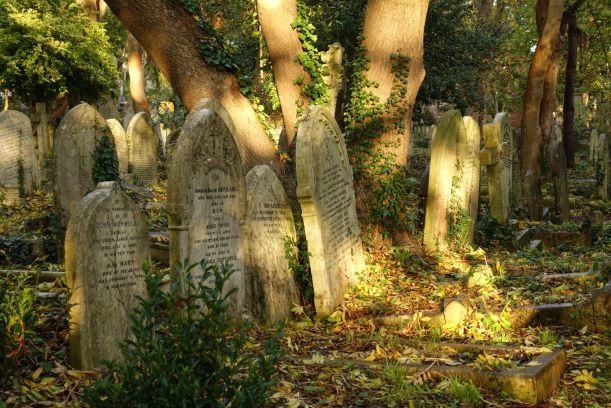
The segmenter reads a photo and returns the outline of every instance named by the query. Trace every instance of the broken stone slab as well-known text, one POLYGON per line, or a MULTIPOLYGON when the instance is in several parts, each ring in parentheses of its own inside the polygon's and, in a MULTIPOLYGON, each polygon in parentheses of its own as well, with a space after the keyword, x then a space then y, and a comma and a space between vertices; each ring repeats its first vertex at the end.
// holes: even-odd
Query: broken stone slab
POLYGON ((514 239, 514 247, 517 249, 521 248, 525 246, 531 242, 534 237, 535 231, 531 228, 526 228, 522 230, 521 230, 515 234, 514 239))
MULTIPOLYGON (((477 386, 493 392, 505 392, 515 399, 528 404, 537 404, 547 399, 552 392, 558 385, 566 369, 566 352, 563 349, 540 353, 525 366, 511 369, 500 369, 492 371, 485 371, 470 367, 435 364, 429 365, 423 364, 397 363, 407 376, 420 375, 425 372, 438 377, 456 377, 471 381, 477 386)), ((305 364, 317 364, 335 366, 357 367, 372 370, 381 370, 386 368, 390 362, 344 359, 325 359, 321 362, 309 361, 305 364)), ((438 343, 434 346, 441 346, 453 349, 460 352, 469 352, 483 354, 505 353, 508 351, 519 350, 519 348, 465 344, 454 344, 438 343)))
POLYGON ((600 275, 600 271, 588 270, 590 271, 583 272, 565 273, 549 274, 545 273, 541 276, 541 280, 545 281, 559 279, 570 279, 579 281, 592 280, 597 279, 600 275))
POLYGON ((148 237, 149 239, 149 246, 151 254, 151 259, 156 262, 161 266, 169 267, 169 235, 167 231, 154 231, 149 233, 148 237))
POLYGON ((439 327, 452 330, 465 321, 471 309, 470 302, 465 298, 459 297, 446 300, 443 312, 429 311, 422 311, 415 314, 390 315, 375 317, 375 323, 379 326, 392 326, 414 321, 419 321, 424 327, 439 327))
POLYGON ((542 242, 542 240, 538 239, 530 241, 529 246, 528 244, 528 249, 540 249, 542 242))
POLYGON ((0 275, 6 276, 14 274, 25 274, 34 277, 35 280, 39 282, 44 282, 55 281, 56 279, 65 278, 65 271, 47 271, 25 270, 8 270, 4 269, 0 271, 0 275))

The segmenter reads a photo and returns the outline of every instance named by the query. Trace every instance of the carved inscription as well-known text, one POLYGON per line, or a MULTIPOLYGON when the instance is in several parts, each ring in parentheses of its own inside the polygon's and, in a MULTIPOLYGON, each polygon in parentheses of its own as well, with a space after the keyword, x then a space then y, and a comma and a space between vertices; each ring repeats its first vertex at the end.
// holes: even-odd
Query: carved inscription
POLYGON ((18 194, 16 189, 20 188, 20 177, 23 177, 23 186, 24 192, 28 193, 31 191, 36 170, 35 165, 35 155, 30 122, 26 115, 16 111, 6 111, 0 113, 0 180, 4 188, 15 190, 13 193, 18 194))

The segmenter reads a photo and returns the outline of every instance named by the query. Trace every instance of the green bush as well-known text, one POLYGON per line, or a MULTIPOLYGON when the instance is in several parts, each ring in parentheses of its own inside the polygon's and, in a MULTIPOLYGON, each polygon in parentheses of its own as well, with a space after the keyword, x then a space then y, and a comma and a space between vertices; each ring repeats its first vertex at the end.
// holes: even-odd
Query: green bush
POLYGON ((106 133, 101 138, 99 142, 97 143, 93 154, 94 158, 94 164, 92 170, 92 175, 96 183, 104 181, 114 181, 119 179, 119 165, 115 145, 113 139, 106 133))
POLYGON ((275 383, 275 366, 280 356, 278 336, 268 339, 260 349, 250 343, 248 337, 249 327, 244 323, 232 322, 227 315, 229 297, 233 292, 224 293, 224 287, 231 272, 228 266, 216 267, 203 261, 187 268, 180 274, 182 278, 174 277, 167 293, 160 289, 162 275, 151 270, 147 274, 147 298, 141 300, 140 305, 131 316, 133 337, 121 345, 125 362, 107 363, 108 372, 85 392, 85 401, 95 407, 217 407, 260 406, 264 404, 271 386, 275 383), (192 270, 199 266, 204 275, 196 284, 192 278, 192 270))

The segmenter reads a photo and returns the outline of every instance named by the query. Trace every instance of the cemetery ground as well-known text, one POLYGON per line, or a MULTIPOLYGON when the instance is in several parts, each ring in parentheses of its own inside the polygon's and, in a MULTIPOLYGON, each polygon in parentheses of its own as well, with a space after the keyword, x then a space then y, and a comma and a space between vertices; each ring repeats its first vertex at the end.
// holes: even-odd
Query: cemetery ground
MULTIPOLYGON (((345 296, 338 310, 325 319, 315 319, 312 301, 293 307, 293 315, 282 331, 283 356, 277 368, 277 381, 267 405, 271 406, 526 406, 509 392, 493 390, 449 374, 452 368, 473 369, 484 374, 537 366, 536 356, 559 349, 565 350, 567 367, 557 389, 544 399, 541 406, 592 407, 611 405, 611 350, 607 316, 576 316, 570 323, 554 317, 521 325, 516 311, 536 304, 584 303, 609 280, 609 255, 611 251, 611 210, 608 202, 593 199, 592 167, 583 165, 570 175, 572 194, 576 199, 572 222, 558 225, 547 221, 538 223, 521 221, 503 227, 482 218, 476 232, 477 249, 465 248, 436 257, 425 255, 416 244, 406 247, 392 246, 390 241, 363 226, 363 242, 368 263, 355 288, 345 296), (515 243, 515 233, 530 227, 544 240, 535 248, 515 243), (461 349, 446 346, 455 343, 473 345, 502 345, 516 348, 461 349), (454 298, 454 314, 446 307, 445 321, 437 324, 439 314, 454 298), (554 276, 588 271, 593 273, 575 277, 554 276)), ((83 392, 99 374, 70 367, 67 350, 68 314, 66 279, 38 271, 63 271, 63 267, 54 256, 58 228, 50 195, 38 194, 19 205, 2 207, 0 220, 2 270, 27 270, 32 273, 3 272, 2 279, 14 325, 14 349, 8 357, 14 373, 3 386, 0 401, 9 406, 81 406, 83 392)), ((165 188, 157 186, 129 193, 144 209, 151 232, 168 228, 163 208, 165 188)), ((250 334, 248 347, 256 350, 275 330, 256 326, 250 334)))

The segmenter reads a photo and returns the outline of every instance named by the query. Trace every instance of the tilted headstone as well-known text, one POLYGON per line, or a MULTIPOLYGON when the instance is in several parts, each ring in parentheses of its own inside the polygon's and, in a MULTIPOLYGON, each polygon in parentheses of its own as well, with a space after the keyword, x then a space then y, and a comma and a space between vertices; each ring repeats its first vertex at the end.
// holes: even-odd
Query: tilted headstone
POLYGON ((483 165, 487 165, 487 175, 488 191, 491 215, 500 223, 505 223, 509 217, 511 190, 513 159, 512 155, 513 149, 513 133, 506 113, 503 112, 496 115, 494 122, 483 126, 484 140, 485 147, 480 154, 480 159, 483 165))
MULTIPOLYGON (((449 246, 446 240, 449 228, 449 216, 452 204, 453 192, 456 188, 456 177, 460 179, 458 160, 458 150, 460 145, 464 145, 464 153, 466 157, 466 148, 467 132, 459 111, 452 110, 445 113, 438 121, 436 136, 433 142, 430 164, 424 233, 424 246, 431 252, 440 251, 445 249, 449 246)), ((458 200, 457 195, 454 200, 458 200)))
POLYGON ((334 115, 336 110, 337 98, 342 88, 343 83, 344 69, 342 63, 344 52, 344 48, 337 42, 330 45, 328 51, 322 53, 321 56, 325 68, 328 75, 323 75, 323 80, 327 87, 327 95, 328 99, 327 106, 331 114, 334 115))
POLYGON ((92 172, 94 161, 94 153, 96 145, 106 132, 106 122, 101 114, 95 108, 83 102, 69 111, 61 121, 56 133, 54 150, 56 171, 55 179, 57 196, 61 209, 62 226, 66 226, 71 215, 79 201, 87 194, 95 189, 95 184, 92 172))
POLYGON ((296 147, 297 195, 301 208, 308 247, 316 311, 319 316, 326 316, 333 312, 345 294, 356 281, 356 274, 364 268, 364 260, 356 211, 352 171, 343 137, 335 120, 323 107, 313 106, 306 111, 298 128, 296 147))
POLYGON ((23 196, 31 193, 38 182, 38 175, 31 124, 29 118, 23 113, 11 110, 0 112, 0 190, 4 196, 4 203, 13 203, 23 196))
POLYGON ((479 155, 480 147, 480 131, 478 123, 471 117, 464 117, 463 122, 465 126, 466 134, 465 144, 459 138, 458 153, 458 157, 461 174, 461 178, 457 181, 458 185, 459 203, 463 212, 469 215, 469 224, 466 239, 469 244, 473 243, 475 225, 477 220, 479 193, 480 165, 479 155))
POLYGON ((598 156, 599 135, 596 129, 592 129, 591 133, 590 134, 590 154, 589 158, 590 162, 595 164, 597 160, 598 156))
POLYGON ((66 279, 70 292, 70 354, 72 365, 79 370, 91 370, 101 366, 103 360, 121 360, 120 342, 130 337, 130 324, 129 315, 139 302, 138 297, 146 296, 146 287, 142 265, 150 260, 147 228, 138 208, 120 188, 118 182, 100 182, 96 189, 79 202, 69 222, 65 243, 66 279))
MULTIPOLYGON (((187 117, 168 167, 168 206, 170 242, 170 264, 172 268, 188 259, 189 263, 199 262, 203 259, 212 264, 230 263, 233 273, 227 283, 225 290, 237 289, 230 303, 230 313, 235 316, 241 315, 245 306, 245 233, 246 189, 242 160, 234 138, 235 132, 233 124, 224 120, 228 115, 217 110, 207 109, 213 106, 199 103, 187 117)), ((197 268, 193 271, 194 280, 201 279, 202 271, 197 268)))
POLYGON ((129 146, 129 162, 131 165, 131 172, 141 185, 151 185, 156 183, 158 178, 157 159, 157 155, 158 139, 152 126, 151 127, 149 116, 145 112, 141 112, 133 116, 130 122, 127 130, 127 134, 129 146))
POLYGON ((611 139, 605 134, 599 134, 598 159, 596 167, 596 177, 598 189, 598 197, 605 200, 610 200, 611 184, 611 139))
POLYGON ((121 174, 127 174, 129 166, 128 155, 128 146, 127 137, 126 133, 121 124, 118 120, 114 119, 107 119, 106 122, 109 128, 115 143, 119 165, 119 170, 121 174))
POLYGON ((270 167, 263 165, 252 167, 246 176, 247 200, 247 216, 249 252, 249 276, 251 295, 250 307, 254 316, 263 321, 272 323, 281 321, 290 315, 292 307, 299 304, 299 295, 294 276, 286 256, 286 241, 296 242, 296 234, 292 211, 288 198, 280 181, 270 167))

